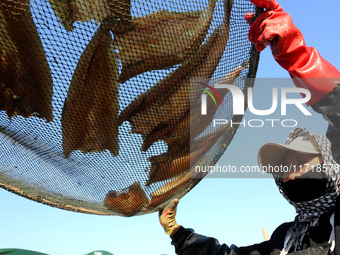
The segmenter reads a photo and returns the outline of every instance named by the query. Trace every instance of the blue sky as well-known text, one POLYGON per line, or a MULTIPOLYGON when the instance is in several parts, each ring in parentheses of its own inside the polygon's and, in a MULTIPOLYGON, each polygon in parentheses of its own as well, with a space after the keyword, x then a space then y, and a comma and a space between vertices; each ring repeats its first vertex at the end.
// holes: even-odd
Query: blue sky
MULTIPOLYGON (((175 254, 170 242, 170 237, 166 236, 158 221, 157 213, 128 218, 113 216, 99 216, 82 214, 65 211, 40 204, 20 197, 4 190, 0 190, 0 200, 1 204, 0 217, 1 221, 0 248, 19 248, 35 250, 53 255, 68 255, 83 254, 95 250, 106 250, 118 255, 140 254, 144 255, 175 254)), ((272 178, 224 178, 207 178, 203 180, 181 200, 178 209, 177 221, 184 226, 194 228, 198 233, 218 238, 220 242, 240 246, 263 241, 262 228, 267 228, 270 235, 279 224, 294 219, 294 210, 280 195, 272 178)), ((292 15, 295 25, 303 32, 308 46, 312 46, 319 50, 323 57, 340 69, 340 24, 338 20, 338 11, 340 7, 340 0, 327 0, 321 5, 319 1, 301 0, 297 1, 287 0, 280 2, 284 9, 292 15)), ((260 146, 267 142, 284 142, 291 129, 278 127, 270 130, 240 128, 231 144, 218 163, 239 165, 244 164, 257 165, 257 152, 260 146)), ((289 78, 288 74, 273 60, 270 50, 266 49, 261 55, 257 77, 266 78, 289 78)), ((316 133, 325 134, 327 125, 320 115, 315 114, 311 117, 303 118, 300 113, 291 111, 289 116, 299 119, 301 125, 316 133)), ((265 89, 255 85, 254 90, 256 104, 256 95, 260 95, 265 89)), ((247 112, 244 119, 254 118, 247 112)))

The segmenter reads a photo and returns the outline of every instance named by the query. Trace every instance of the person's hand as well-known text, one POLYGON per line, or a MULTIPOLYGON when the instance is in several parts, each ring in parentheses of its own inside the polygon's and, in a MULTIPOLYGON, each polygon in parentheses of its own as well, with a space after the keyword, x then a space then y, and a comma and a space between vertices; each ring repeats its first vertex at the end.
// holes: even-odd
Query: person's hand
POLYGON ((177 199, 173 199, 163 210, 159 211, 159 219, 160 223, 164 229, 166 233, 167 234, 171 236, 175 234, 180 227, 180 225, 178 225, 175 219, 177 207, 179 200, 177 199))
POLYGON ((311 100, 306 104, 311 105, 317 102, 335 88, 340 80, 340 72, 331 64, 322 58, 320 54, 314 48, 306 46, 302 33, 293 23, 291 16, 286 12, 284 12, 282 7, 274 0, 250 0, 255 6, 266 9, 253 22, 255 14, 248 12, 245 16, 246 21, 251 25, 248 36, 250 41, 254 43, 255 48, 259 51, 264 50, 269 43, 275 59, 282 67, 288 71, 292 78, 299 78, 293 80, 296 86, 308 89, 311 93, 311 100), (328 80, 318 80, 309 78, 328 78, 328 80))
POLYGON ((247 21, 251 26, 248 36, 250 41, 254 43, 255 47, 259 52, 265 49, 270 42, 274 57, 281 53, 287 52, 284 49, 291 44, 303 40, 302 34, 298 28, 294 25, 292 20, 289 14, 283 11, 282 7, 274 0, 249 0, 258 7, 267 9, 252 23, 255 14, 251 13, 247 13, 245 17, 247 21), (290 42, 286 43, 288 39, 290 42))

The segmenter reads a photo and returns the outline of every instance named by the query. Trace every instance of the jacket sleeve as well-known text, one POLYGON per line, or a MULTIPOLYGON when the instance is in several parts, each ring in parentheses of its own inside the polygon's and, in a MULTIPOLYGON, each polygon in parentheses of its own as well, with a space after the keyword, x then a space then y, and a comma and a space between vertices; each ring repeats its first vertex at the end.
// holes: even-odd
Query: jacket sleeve
POLYGON ((329 125, 326 136, 331 141, 332 145, 332 150, 333 158, 340 164, 340 86, 338 83, 338 86, 318 102, 312 105, 313 110, 323 115, 329 123, 329 125))
POLYGON ((172 243, 175 247, 176 254, 183 255, 211 255, 209 254, 223 255, 230 254, 230 248, 225 244, 220 245, 218 241, 214 238, 204 236, 194 233, 194 229, 187 229, 181 226, 179 230, 171 237, 172 243))
POLYGON ((175 247, 176 254, 181 255, 250 255, 269 255, 274 253, 282 249, 282 245, 284 240, 285 234, 287 230, 290 225, 289 223, 284 223, 275 230, 270 240, 261 243, 248 246, 240 247, 233 245, 229 246, 225 244, 220 244, 217 239, 197 234, 191 229, 187 229, 181 226, 179 230, 172 236, 172 243, 175 247))

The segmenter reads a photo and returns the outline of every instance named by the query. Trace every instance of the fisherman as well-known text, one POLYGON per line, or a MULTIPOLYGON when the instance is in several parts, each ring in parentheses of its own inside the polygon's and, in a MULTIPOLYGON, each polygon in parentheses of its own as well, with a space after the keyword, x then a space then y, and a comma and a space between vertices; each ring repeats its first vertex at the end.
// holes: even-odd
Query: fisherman
POLYGON ((291 131, 285 144, 268 143, 262 146, 258 154, 258 160, 263 169, 271 169, 267 166, 292 166, 288 172, 269 172, 273 177, 282 195, 295 207, 297 215, 294 221, 280 225, 273 233, 270 240, 261 243, 243 247, 231 246, 224 244, 220 245, 216 239, 196 234, 192 229, 187 229, 177 224, 175 218, 178 199, 172 200, 160 214, 159 220, 166 233, 170 235, 177 254, 191 254, 195 255, 204 254, 281 254, 340 254, 340 124, 340 72, 332 65, 321 57, 314 48, 306 46, 302 33, 295 27, 289 14, 283 11, 282 7, 274 0, 250 0, 253 4, 266 10, 251 23, 254 17, 253 13, 246 14, 245 18, 251 26, 249 32, 249 39, 255 46, 258 51, 263 51, 269 43, 274 58, 282 67, 288 71, 296 86, 308 89, 311 93, 311 99, 308 103, 316 112, 323 114, 330 124, 327 133, 327 137, 312 133, 304 128, 297 128, 291 131))

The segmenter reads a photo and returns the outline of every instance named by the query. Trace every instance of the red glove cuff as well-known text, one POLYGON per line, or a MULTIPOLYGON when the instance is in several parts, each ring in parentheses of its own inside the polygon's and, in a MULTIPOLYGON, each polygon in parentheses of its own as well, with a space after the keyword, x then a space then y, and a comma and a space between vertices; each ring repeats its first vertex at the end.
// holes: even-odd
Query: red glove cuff
MULTIPOLYGON (((301 47, 296 49, 301 52, 295 55, 299 56, 292 66, 291 64, 287 70, 292 78, 296 86, 308 89, 311 94, 311 98, 307 105, 312 105, 320 100, 333 90, 340 82, 340 73, 333 65, 323 58, 317 50, 311 47, 301 47)), ((276 60, 280 65, 284 67, 285 63, 284 61, 276 60)))

